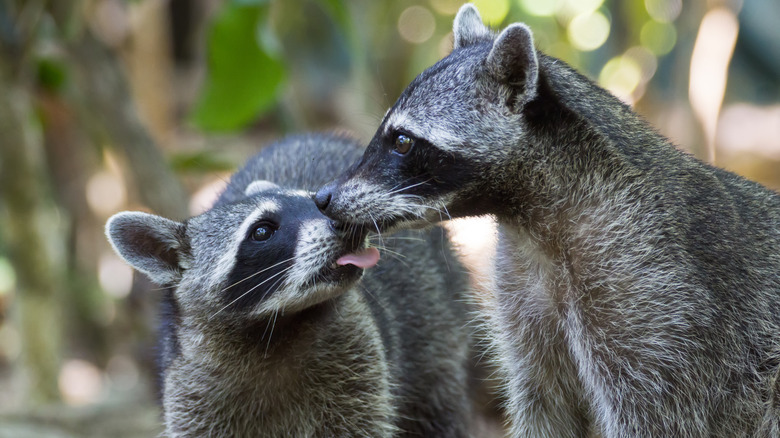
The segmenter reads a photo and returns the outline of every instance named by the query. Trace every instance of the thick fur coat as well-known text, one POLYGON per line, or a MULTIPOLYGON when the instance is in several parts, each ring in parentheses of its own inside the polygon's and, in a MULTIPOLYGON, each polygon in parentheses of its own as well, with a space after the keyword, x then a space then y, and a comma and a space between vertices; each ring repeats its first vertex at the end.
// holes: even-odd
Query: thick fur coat
POLYGON ((515 23, 496 35, 485 28, 474 6, 465 4, 454 21, 454 52, 418 76, 389 111, 360 161, 316 194, 317 205, 333 219, 384 231, 436 222, 443 218, 491 214, 498 220, 500 233, 493 280, 496 300, 494 335, 505 376, 515 437, 638 437, 780 436, 780 196, 771 190, 682 153, 619 100, 560 61, 536 51, 529 27, 515 23))
POLYGON ((263 150, 232 178, 228 187, 212 210, 181 223, 142 213, 120 213, 106 224, 109 237, 120 256, 158 283, 172 286, 164 302, 166 313, 162 341, 164 419, 168 436, 367 437, 469 437, 475 412, 471 400, 479 380, 475 380, 469 309, 464 299, 468 281, 441 228, 384 239, 381 243, 388 254, 359 280, 364 270, 337 262, 345 253, 365 253, 365 234, 337 229, 320 213, 306 190, 316 187, 361 155, 354 141, 342 137, 321 135, 290 137, 263 150))

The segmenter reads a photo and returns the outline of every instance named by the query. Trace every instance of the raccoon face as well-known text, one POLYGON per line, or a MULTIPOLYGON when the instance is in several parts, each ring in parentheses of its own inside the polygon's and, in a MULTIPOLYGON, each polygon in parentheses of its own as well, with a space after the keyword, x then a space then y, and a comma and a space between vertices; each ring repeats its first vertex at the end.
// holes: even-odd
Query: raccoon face
POLYGON ((183 312, 209 318, 264 318, 278 313, 293 313, 335 297, 353 285, 362 275, 363 269, 375 265, 379 257, 377 249, 365 247, 365 234, 348 232, 334 228, 331 221, 320 213, 312 201, 309 193, 282 189, 271 184, 250 185, 248 196, 238 201, 216 207, 183 223, 178 223, 144 213, 120 213, 109 220, 107 227, 109 238, 119 254, 132 265, 156 282, 176 287, 176 297, 183 312))
POLYGON ((473 6, 464 5, 455 20, 455 51, 416 78, 388 112, 361 160, 343 175, 318 191, 314 200, 323 212, 337 221, 357 224, 383 231, 397 227, 418 226, 452 217, 491 213, 489 205, 497 203, 489 182, 501 178, 506 166, 524 138, 523 108, 534 98, 538 76, 538 62, 529 28, 520 24, 512 25, 495 38, 485 26, 473 6))

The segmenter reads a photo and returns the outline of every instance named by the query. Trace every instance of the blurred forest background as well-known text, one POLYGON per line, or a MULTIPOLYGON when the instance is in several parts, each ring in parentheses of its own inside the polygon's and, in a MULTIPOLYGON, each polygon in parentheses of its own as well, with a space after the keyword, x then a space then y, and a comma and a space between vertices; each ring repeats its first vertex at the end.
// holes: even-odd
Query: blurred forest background
MULTIPOLYGON (((179 220, 203 211, 220 191, 231 171, 265 144, 285 134, 313 130, 347 130, 367 143, 388 107, 413 77, 448 53, 452 46, 451 24, 460 0, 0 0, 0 436, 154 436, 157 432, 154 357, 157 289, 115 256, 102 233, 106 218, 121 210, 146 210, 179 220)), ((474 0, 487 24, 497 28, 519 20, 531 25, 539 48, 574 65, 631 105, 682 148, 704 159, 780 190, 780 3, 776 0, 636 0, 474 0)))

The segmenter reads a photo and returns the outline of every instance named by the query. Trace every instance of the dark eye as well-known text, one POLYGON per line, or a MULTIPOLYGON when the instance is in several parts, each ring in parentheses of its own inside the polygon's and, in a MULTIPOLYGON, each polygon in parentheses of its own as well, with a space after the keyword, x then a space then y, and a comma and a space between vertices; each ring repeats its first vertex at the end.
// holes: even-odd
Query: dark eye
POLYGON ((276 230, 271 224, 265 223, 260 224, 256 225, 250 236, 253 241, 265 241, 271 238, 276 230))
POLYGON ((394 148, 395 152, 400 153, 398 154, 404 155, 410 151, 414 144, 414 139, 406 135, 402 134, 395 135, 394 144, 394 148))

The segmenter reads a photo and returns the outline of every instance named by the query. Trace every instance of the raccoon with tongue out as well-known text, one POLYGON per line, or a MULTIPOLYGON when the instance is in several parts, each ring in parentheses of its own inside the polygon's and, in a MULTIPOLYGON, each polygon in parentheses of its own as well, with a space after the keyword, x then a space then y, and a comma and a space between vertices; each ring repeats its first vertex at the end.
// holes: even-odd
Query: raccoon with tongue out
POLYGON ((319 186, 361 156, 361 149, 352 141, 338 136, 293 136, 264 149, 232 177, 228 187, 211 210, 182 223, 140 212, 122 212, 107 222, 107 234, 116 251, 132 266, 166 288, 161 345, 164 421, 168 436, 377 437, 401 436, 464 437, 472 434, 474 376, 464 269, 453 255, 444 232, 439 228, 382 240, 388 255, 381 260, 377 249, 366 245, 366 230, 342 230, 320 212, 307 191, 319 186))

